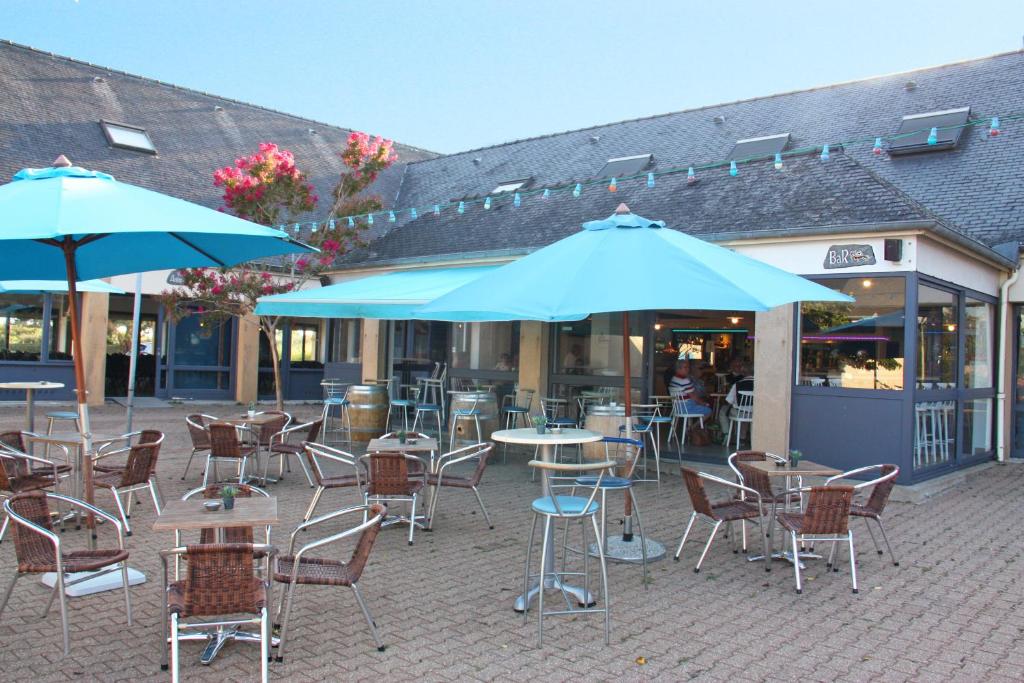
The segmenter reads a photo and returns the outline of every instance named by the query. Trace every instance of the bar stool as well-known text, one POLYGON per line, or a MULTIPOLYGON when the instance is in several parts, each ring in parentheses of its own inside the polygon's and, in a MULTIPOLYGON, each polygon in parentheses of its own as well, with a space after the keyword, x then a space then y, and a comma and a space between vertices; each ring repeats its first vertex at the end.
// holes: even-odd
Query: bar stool
POLYGON ((336 440, 342 442, 351 442, 351 424, 348 409, 349 401, 347 397, 348 384, 332 380, 323 380, 321 383, 326 394, 321 418, 323 423, 323 442, 327 443, 331 434, 347 434, 347 438, 343 438, 336 440))
MULTIPOLYGON (((540 399, 542 414, 546 418, 548 427, 569 428, 577 428, 577 420, 568 417, 568 400, 554 397, 543 397, 540 399)), ((555 460, 558 461, 558 452, 561 450, 560 446, 555 446, 555 460)), ((577 447, 578 456, 582 451, 577 447)))
POLYGON ((413 392, 415 410, 414 421, 412 427, 413 432, 417 431, 421 418, 423 419, 423 426, 425 430, 426 415, 433 414, 436 416, 439 442, 443 438, 442 417, 441 419, 442 406, 438 403, 434 403, 420 402, 420 392, 422 388, 411 388, 409 392, 413 392))
POLYGON ((397 377, 392 376, 388 381, 389 410, 386 422, 385 431, 390 431, 390 422, 392 415, 396 409, 400 411, 402 418, 402 431, 409 431, 408 416, 409 409, 415 407, 415 403, 412 399, 396 397, 399 389, 397 382, 397 377))
MULTIPOLYGON (((531 424, 530 415, 534 390, 530 389, 520 389, 517 385, 514 392, 504 396, 502 410, 505 414, 505 429, 511 429, 519 427, 520 417, 525 421, 524 428, 529 428, 531 424)), ((507 463, 507 455, 508 443, 503 444, 503 463, 507 463)))
POLYGON ((481 412, 478 407, 479 399, 479 393, 473 399, 472 405, 468 408, 453 408, 452 413, 452 423, 449 425, 450 429, 450 439, 449 450, 454 452, 455 439, 458 425, 460 420, 466 421, 471 419, 475 425, 477 439, 476 443, 483 442, 480 420, 481 412))
MULTIPOLYGON (((46 413, 47 421, 47 435, 51 435, 54 430, 54 424, 58 421, 70 421, 74 423, 75 431, 80 432, 81 428, 79 420, 79 413, 72 411, 54 411, 46 413)), ((50 444, 47 443, 45 449, 45 457, 49 460, 50 448, 50 444)))

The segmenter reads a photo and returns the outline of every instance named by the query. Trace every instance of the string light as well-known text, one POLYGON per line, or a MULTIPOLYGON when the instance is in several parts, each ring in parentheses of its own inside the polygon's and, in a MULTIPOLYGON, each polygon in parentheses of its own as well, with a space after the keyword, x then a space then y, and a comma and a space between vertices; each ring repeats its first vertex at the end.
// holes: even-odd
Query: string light
POLYGON ((411 208, 410 211, 410 216, 412 220, 416 220, 418 217, 418 213, 416 208, 411 208))
POLYGON ((927 138, 927 145, 933 145, 937 144, 938 140, 938 131, 937 127, 932 127, 927 138))
POLYGON ((998 116, 994 116, 991 120, 989 131, 988 133, 990 137, 997 137, 1000 133, 1000 124, 998 116))
POLYGON ((647 176, 647 188, 655 188, 655 177, 653 172, 649 172, 647 176))
POLYGON ((729 172, 730 176, 734 177, 738 176, 739 173, 737 165, 735 161, 730 161, 730 165, 729 172))
POLYGON ((820 159, 823 161, 828 161, 830 158, 829 144, 824 144, 821 150, 820 159))
POLYGON ((335 229, 335 221, 336 220, 332 219, 329 222, 329 230, 333 232, 335 229))
POLYGON ((433 211, 433 212, 435 216, 439 216, 440 214, 440 207, 438 204, 434 204, 433 211))
POLYGON ((612 177, 608 187, 609 192, 617 192, 617 181, 615 177, 612 177))
POLYGON ((464 201, 460 201, 458 205, 458 206, 457 210, 459 214, 464 214, 465 212, 465 203, 464 201))
POLYGON ((580 196, 582 191, 582 187, 580 183, 577 183, 572 193, 575 198, 581 197, 580 196))
POLYGON ((513 200, 513 205, 517 208, 521 206, 521 197, 519 192, 515 192, 513 200))
POLYGON ((348 224, 348 228, 349 226, 351 228, 355 226, 354 218, 350 216, 347 220, 348 224))
POLYGON ((775 170, 781 170, 783 167, 783 159, 781 153, 776 153, 774 160, 774 166, 775 170))
POLYGON ((876 155, 881 155, 882 151, 882 137, 876 137, 872 151, 876 155))
POLYGON ((371 213, 367 215, 367 222, 370 226, 374 224, 374 217, 373 213, 371 213))
POLYGON ((389 211, 389 222, 394 223, 396 222, 396 216, 394 211, 392 210, 393 211, 389 211))
POLYGON ((485 200, 484 205, 484 209, 490 210, 491 206, 491 198, 489 195, 485 200))
POLYGON ((687 183, 692 185, 697 182, 697 178, 693 167, 692 166, 688 168, 687 175, 687 183))
POLYGON ((548 199, 550 196, 550 191, 549 189, 545 189, 542 196, 543 199, 548 199))

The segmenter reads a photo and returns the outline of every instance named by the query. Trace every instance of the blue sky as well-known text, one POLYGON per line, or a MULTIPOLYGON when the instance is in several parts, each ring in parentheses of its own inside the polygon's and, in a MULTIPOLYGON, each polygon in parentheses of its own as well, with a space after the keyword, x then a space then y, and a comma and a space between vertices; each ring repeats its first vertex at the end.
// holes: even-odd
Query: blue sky
POLYGON ((451 152, 536 135, 1021 49, 1024 26, 1024 3, 1020 0, 879 2, 874 0, 811 2, 558 1, 344 2, 340 0, 241 1, 7 0, 0 5, 0 37, 83 60, 361 130, 441 152, 451 152))

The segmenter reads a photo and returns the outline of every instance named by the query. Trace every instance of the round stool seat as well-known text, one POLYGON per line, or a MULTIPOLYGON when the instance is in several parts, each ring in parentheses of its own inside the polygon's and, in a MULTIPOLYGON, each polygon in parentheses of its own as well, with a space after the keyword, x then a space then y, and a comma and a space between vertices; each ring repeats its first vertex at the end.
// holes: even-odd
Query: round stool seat
POLYGON ((483 413, 478 409, 456 409, 453 411, 456 416, 464 417, 468 417, 479 416, 483 413))
POLYGON ((407 399, 394 399, 389 403, 393 406, 409 407, 415 405, 414 401, 407 399))
MULTIPOLYGON (((558 495, 557 501, 562 514, 574 515, 585 514, 591 514, 597 512, 601 506, 595 501, 591 502, 587 507, 588 498, 576 496, 566 496, 558 495)), ((539 513, 551 515, 558 515, 559 513, 551 496, 546 496, 534 500, 531 506, 534 511, 539 513)))
POLYGON ((440 411, 440 404, 417 404, 417 410, 424 411, 440 411))
MULTIPOLYGON (((599 487, 605 489, 622 489, 632 487, 632 480, 626 478, 614 476, 609 476, 601 479, 599 487)), ((581 486, 592 487, 598 485, 598 476, 583 476, 576 479, 576 483, 581 486)))
POLYGON ((577 423, 575 419, 563 417, 560 417, 547 420, 547 424, 551 425, 566 426, 575 426, 577 423))
POLYGON ((330 405, 348 405, 349 403, 348 399, 340 397, 332 397, 324 400, 324 403, 330 405))
POLYGON ((528 413, 529 408, 518 406, 510 406, 503 409, 507 413, 518 413, 523 414, 528 413))
POLYGON ((69 411, 55 411, 46 413, 46 417, 54 419, 74 420, 79 418, 78 413, 69 411))

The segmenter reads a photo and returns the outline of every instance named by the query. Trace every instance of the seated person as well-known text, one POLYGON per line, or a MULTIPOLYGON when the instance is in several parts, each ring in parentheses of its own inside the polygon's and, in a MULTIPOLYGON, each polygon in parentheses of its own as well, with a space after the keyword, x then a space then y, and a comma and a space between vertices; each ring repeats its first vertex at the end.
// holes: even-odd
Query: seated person
POLYGON ((734 384, 745 377, 743 361, 738 355, 731 360, 726 377, 727 386, 731 389, 734 384))
POLYGON ((687 414, 694 415, 706 416, 711 414, 711 408, 707 404, 705 399, 699 394, 697 386, 690 376, 690 360, 684 360, 677 361, 676 372, 669 383, 669 393, 673 396, 681 396, 684 400, 684 404, 687 414))
POLYGON ((732 385, 725 399, 727 406, 723 409, 719 411, 718 422, 723 434, 727 434, 729 426, 730 416, 735 414, 739 400, 739 396, 738 391, 753 391, 754 387, 754 377, 750 372, 749 367, 741 363, 739 367, 742 377, 734 383, 732 385))

